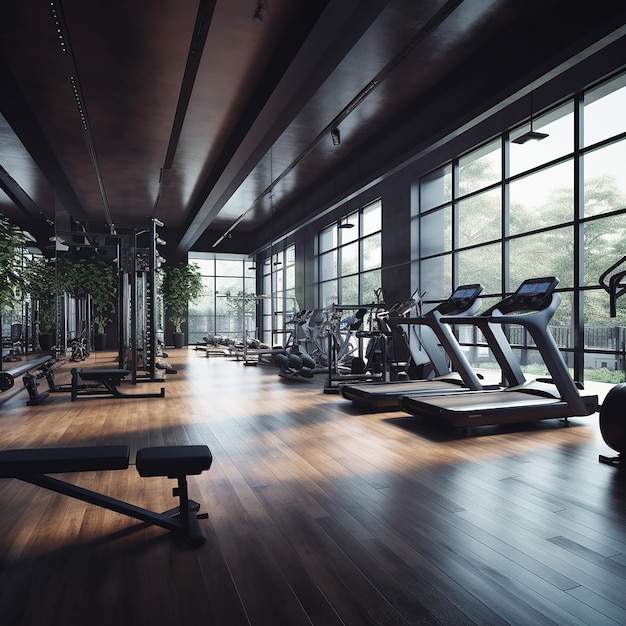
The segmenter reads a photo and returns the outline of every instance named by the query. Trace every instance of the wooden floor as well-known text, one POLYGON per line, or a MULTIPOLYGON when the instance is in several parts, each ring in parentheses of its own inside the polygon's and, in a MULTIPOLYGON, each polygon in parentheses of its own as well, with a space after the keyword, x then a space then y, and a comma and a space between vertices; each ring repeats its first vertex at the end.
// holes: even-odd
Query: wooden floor
MULTIPOLYGON (((0 480, 0 623, 4 626, 186 625, 479 624, 626 624, 626 471, 598 463, 598 453, 612 453, 600 438, 597 417, 571 419, 569 428, 558 420, 515 427, 484 427, 465 436, 430 427, 397 413, 361 415, 339 396, 322 393, 323 377, 297 383, 282 380, 270 366, 249 367, 226 358, 208 358, 192 350, 170 350, 168 361, 180 371, 167 377, 165 399, 82 398, 72 403, 68 393, 54 394, 40 406, 27 407, 24 391, 0 404, 0 448, 129 444, 132 458, 139 447, 166 444, 207 443, 215 459, 210 471, 190 478, 190 493, 211 516, 201 522, 208 540, 200 549, 189 549, 166 530, 12 479, 0 480)), ((129 470, 63 475, 74 482, 160 512, 175 504, 167 478, 141 478, 132 466, 129 470)), ((158 391, 159 384, 141 383, 127 392, 158 391)), ((100 355, 84 366, 107 366, 106 355, 100 355)))

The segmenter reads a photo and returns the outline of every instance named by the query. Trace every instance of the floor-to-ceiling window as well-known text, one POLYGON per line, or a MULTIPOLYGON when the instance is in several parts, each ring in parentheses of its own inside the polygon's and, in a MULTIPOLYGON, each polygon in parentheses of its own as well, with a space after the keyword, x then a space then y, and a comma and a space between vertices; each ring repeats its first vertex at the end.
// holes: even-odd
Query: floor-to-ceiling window
POLYGON ((255 287, 255 271, 251 267, 250 259, 243 255, 204 253, 190 253, 188 261, 198 266, 203 279, 204 293, 201 297, 189 304, 188 321, 188 340, 189 344, 202 342, 204 337, 219 336, 238 341, 242 339, 245 332, 255 329, 256 310, 255 287))
MULTIPOLYGON (((626 155, 626 122, 622 113, 626 105, 626 76, 619 76, 532 119, 532 129, 548 135, 539 141, 522 141, 531 126, 528 122, 421 177, 413 215, 412 235, 416 239, 413 277, 427 301, 443 300, 459 284, 479 282, 485 286, 485 304, 491 304, 528 277, 558 275, 563 301, 551 323, 551 330, 577 378, 615 382, 623 379, 626 306, 619 300, 616 318, 609 315, 609 296, 598 282, 602 273, 626 254, 626 177, 622 174, 626 155)), ((530 363, 539 359, 527 349, 525 359, 530 363)), ((520 334, 511 336, 520 345, 527 340, 520 334)), ((481 342, 481 338, 464 334, 462 338, 481 342)))
POLYGON ((283 249, 274 252, 262 263, 261 272, 263 289, 259 299, 262 312, 262 341, 266 344, 272 346, 285 346, 288 342, 288 336, 290 329, 286 323, 299 308, 295 293, 295 245, 291 245, 283 249))
POLYGON ((382 203, 378 200, 342 218, 340 222, 332 224, 319 232, 317 243, 317 291, 319 308, 325 308, 333 304, 352 305, 374 302, 381 285, 382 250, 381 245, 382 203))

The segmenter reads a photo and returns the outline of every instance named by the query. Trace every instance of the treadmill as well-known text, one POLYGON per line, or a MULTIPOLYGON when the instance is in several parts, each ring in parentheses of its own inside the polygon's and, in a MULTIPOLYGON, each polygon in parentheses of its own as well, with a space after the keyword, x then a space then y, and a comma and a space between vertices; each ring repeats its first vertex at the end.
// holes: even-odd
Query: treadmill
POLYGON ((410 414, 462 428, 473 426, 523 422, 591 415, 598 409, 598 395, 581 395, 548 328, 549 323, 561 303, 561 295, 553 292, 559 282, 557 277, 527 279, 519 287, 516 292, 482 314, 471 318, 455 316, 445 316, 443 322, 451 324, 456 323, 473 324, 486 329, 508 325, 520 325, 528 330, 550 373, 551 379, 526 380, 509 342, 504 342, 504 333, 492 332, 485 335, 488 343, 502 367, 508 385, 498 391, 469 391, 464 393, 423 397, 406 396, 401 399, 402 409, 410 414))
POLYGON ((423 316, 415 317, 393 317, 386 320, 389 325, 419 325, 427 328, 426 333, 421 333, 420 342, 432 365, 435 373, 435 378, 431 379, 387 382, 369 382, 357 384, 345 384, 340 387, 340 392, 343 397, 352 401, 354 405, 369 411, 391 411, 402 410, 400 401, 403 396, 415 394, 441 394, 483 389, 480 380, 469 364, 450 327, 441 321, 443 316, 453 315, 466 317, 474 315, 480 307, 481 302, 478 297, 483 290, 483 286, 479 284, 458 286, 448 299, 423 316), (440 345, 451 360, 453 368, 451 372, 440 345))

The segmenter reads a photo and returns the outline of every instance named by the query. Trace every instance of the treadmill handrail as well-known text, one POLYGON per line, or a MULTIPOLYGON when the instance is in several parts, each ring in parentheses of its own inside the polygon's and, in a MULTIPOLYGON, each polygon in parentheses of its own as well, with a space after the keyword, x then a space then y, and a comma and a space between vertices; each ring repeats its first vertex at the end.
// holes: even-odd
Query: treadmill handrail
POLYGON ((571 410, 573 415, 586 415, 588 412, 560 351, 553 336, 548 327, 549 322, 561 303, 561 294, 553 293, 550 305, 543 310, 514 315, 503 314, 496 310, 489 320, 501 324, 514 324, 521 325, 529 331, 547 367, 553 381, 560 395, 567 403, 571 410))

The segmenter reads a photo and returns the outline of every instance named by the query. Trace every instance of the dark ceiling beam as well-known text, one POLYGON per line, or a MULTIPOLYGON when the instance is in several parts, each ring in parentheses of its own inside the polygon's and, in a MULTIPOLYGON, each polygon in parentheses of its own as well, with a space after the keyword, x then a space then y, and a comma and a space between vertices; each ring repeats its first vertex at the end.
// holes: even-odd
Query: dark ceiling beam
MULTIPOLYGON (((319 218, 351 195, 390 176, 410 163, 422 158, 500 114, 528 96, 531 91, 551 82, 560 81, 559 96, 552 93, 546 101, 550 104, 565 91, 571 94, 586 87, 589 75, 598 80, 592 62, 587 72, 581 72, 582 65, 602 53, 607 57, 601 65, 608 67, 607 72, 621 71, 626 67, 624 52, 626 45, 626 11, 615 2, 617 10, 614 19, 606 21, 599 15, 594 19, 571 15, 566 17, 556 11, 545 15, 541 25, 535 24, 535 51, 533 55, 521 53, 527 46, 526 30, 517 22, 467 58, 467 64, 442 77, 442 81, 407 105, 403 114, 398 114, 392 123, 380 129, 360 148, 358 158, 353 153, 324 178, 311 187, 303 189, 275 215, 273 221, 256 230, 256 243, 249 252, 256 253, 319 218), (565 26, 559 35, 555 35, 552 26, 555 22, 565 26), (466 70, 471 66, 482 68, 479 76, 466 70), (337 198, 336 189, 342 189, 342 196, 337 198)), ((479 134, 470 144, 485 140, 485 134, 479 134)), ((505 126, 498 126, 495 132, 501 133, 505 126)), ((543 95, 536 91, 537 100, 543 95)))
POLYGON ((200 0, 184 73, 164 164, 160 174, 159 187, 152 211, 152 218, 156 217, 158 206, 168 184, 173 163, 196 78, 213 15, 216 0, 200 0))
POLYGON ((40 209, 32 199, 0 164, 0 187, 21 211, 29 218, 40 218, 45 219, 40 209))
MULTIPOLYGON (((191 215, 178 247, 179 254, 188 251, 220 212, 228 200, 301 109, 311 98, 384 8, 387 3, 374 0, 342 0, 342 2, 329 2, 321 15, 310 15, 306 38, 302 41, 302 23, 287 30, 294 35, 279 46, 270 69, 270 74, 260 81, 262 92, 255 93, 247 110, 215 169, 203 186, 196 202, 192 208, 191 215)), ((308 10, 312 12, 319 3, 311 3, 308 10)))
POLYGON ((102 173, 98 157, 86 103, 82 89, 76 61, 73 53, 68 29, 60 0, 50 0, 49 4, 51 16, 56 31, 64 69, 72 90, 77 108, 77 120, 81 125, 84 138, 95 175, 104 210, 106 223, 113 233, 115 227, 110 210, 102 173))
POLYGON ((0 57, 0 111, 26 150, 49 182, 61 204, 74 220, 86 221, 88 217, 79 200, 43 131, 27 100, 24 96, 19 85, 4 60, 0 57))

